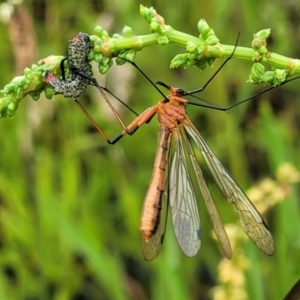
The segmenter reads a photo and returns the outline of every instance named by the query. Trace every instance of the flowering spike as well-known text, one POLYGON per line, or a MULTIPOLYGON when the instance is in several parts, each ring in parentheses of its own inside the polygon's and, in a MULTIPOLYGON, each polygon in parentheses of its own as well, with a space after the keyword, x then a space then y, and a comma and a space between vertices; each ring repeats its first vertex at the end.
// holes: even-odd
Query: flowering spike
MULTIPOLYGON (((151 46, 155 44, 165 45, 170 42, 186 48, 186 53, 176 56, 171 63, 172 68, 181 66, 187 68, 194 65, 201 69, 213 63, 215 58, 224 58, 229 57, 232 53, 234 46, 226 45, 221 45, 213 29, 211 29, 205 20, 200 20, 198 24, 199 38, 173 29, 170 25, 166 25, 164 18, 158 14, 154 8, 148 8, 141 5, 140 10, 141 15, 149 24, 152 33, 147 35, 133 36, 131 27, 125 26, 123 30, 123 35, 115 34, 111 37, 102 27, 98 26, 94 29, 94 35, 87 36, 90 40, 90 47, 86 58, 86 62, 95 61, 100 64, 99 69, 101 73, 105 73, 112 64, 112 58, 117 56, 121 53, 128 59, 132 60, 137 52, 145 47, 151 46)), ((0 118, 4 116, 12 116, 18 106, 19 101, 26 95, 30 93, 34 98, 38 98, 36 93, 44 92, 49 99, 52 96, 49 89, 43 81, 43 73, 50 70, 59 80, 61 73, 61 62, 64 57, 58 56, 49 56, 29 68, 25 68, 24 75, 16 78, 4 87, 0 92, 0 118)), ((286 78, 287 74, 284 70, 288 70, 288 75, 295 75, 300 73, 300 60, 288 58, 278 54, 268 52, 266 40, 270 34, 270 29, 264 29, 255 34, 252 43, 252 49, 244 47, 237 47, 233 56, 241 59, 252 60, 255 62, 262 62, 277 68, 275 71, 268 71, 261 74, 255 70, 248 80, 255 83, 261 82, 273 85, 278 85, 286 78)), ((67 62, 62 65, 65 69, 64 77, 68 79, 73 70, 69 70, 67 62)), ((118 63, 123 63, 123 60, 117 60, 118 63)))

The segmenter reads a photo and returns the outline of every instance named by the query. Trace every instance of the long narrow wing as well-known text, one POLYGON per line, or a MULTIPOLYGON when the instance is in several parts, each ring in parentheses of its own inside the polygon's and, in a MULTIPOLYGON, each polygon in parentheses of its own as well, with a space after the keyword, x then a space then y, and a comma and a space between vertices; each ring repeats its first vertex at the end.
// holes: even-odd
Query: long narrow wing
POLYGON ((228 259, 231 259, 232 253, 230 243, 217 209, 208 188, 202 172, 200 167, 197 161, 194 151, 189 139, 183 126, 180 126, 182 132, 182 136, 184 137, 188 152, 195 172, 198 184, 200 190, 207 208, 209 214, 212 221, 215 233, 219 241, 223 251, 225 255, 228 259))
POLYGON ((168 159, 170 151, 169 147, 170 145, 172 135, 167 129, 161 126, 159 135, 154 167, 151 182, 145 199, 141 221, 142 241, 142 252, 145 259, 149 261, 154 259, 160 251, 163 243, 167 219, 168 207, 168 171, 169 173, 168 159))
POLYGON ((147 242, 143 237, 142 240, 142 252, 145 260, 150 261, 154 259, 158 254, 161 250, 164 238, 166 226, 168 210, 168 200, 166 196, 168 192, 164 192, 161 197, 159 203, 160 207, 160 211, 158 213, 158 218, 157 220, 158 224, 156 230, 150 239, 147 242))
POLYGON ((185 255, 191 257, 197 254, 201 245, 201 234, 200 221, 196 199, 190 175, 188 171, 188 167, 179 130, 174 130, 173 134, 175 145, 174 154, 169 176, 169 199, 172 215, 173 227, 178 242, 185 255))
POLYGON ((272 255, 274 252, 274 242, 271 234, 261 216, 257 210, 239 186, 231 177, 228 172, 205 142, 197 130, 188 118, 185 121, 185 129, 195 142, 200 150, 206 163, 210 170, 218 186, 228 201, 233 204, 239 215, 241 225, 243 229, 249 237, 257 246, 261 251, 268 255, 272 255))

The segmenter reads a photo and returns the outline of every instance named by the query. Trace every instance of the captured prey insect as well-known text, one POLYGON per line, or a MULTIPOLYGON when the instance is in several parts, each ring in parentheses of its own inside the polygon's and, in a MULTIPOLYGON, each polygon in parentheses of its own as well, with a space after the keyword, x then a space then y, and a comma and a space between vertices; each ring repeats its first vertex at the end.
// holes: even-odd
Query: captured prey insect
POLYGON ((74 35, 68 44, 68 53, 67 58, 62 60, 61 65, 62 75, 63 79, 57 78, 51 71, 46 71, 43 79, 47 84, 53 88, 55 94, 63 94, 67 98, 71 97, 75 99, 82 95, 85 91, 88 84, 90 84, 91 80, 86 77, 88 77, 93 77, 92 68, 88 61, 88 57, 90 49, 90 40, 88 35, 83 33, 79 33, 81 34, 74 35), (63 65, 64 60, 67 60, 69 68, 69 77, 65 79, 65 75, 63 65), (77 73, 85 74, 85 77, 77 73))
POLYGON ((111 94, 128 109, 136 115, 139 115, 119 98, 114 95, 105 87, 101 87, 93 76, 92 68, 88 60, 89 52, 91 48, 90 39, 88 35, 84 33, 80 33, 73 36, 71 40, 69 40, 67 57, 61 61, 61 65, 62 79, 58 78, 51 71, 46 71, 43 77, 43 81, 53 88, 55 94, 61 94, 67 98, 73 98, 75 102, 108 143, 112 143, 98 125, 90 117, 78 99, 86 90, 87 87, 90 83, 97 87, 102 96, 124 129, 130 136, 133 132, 127 130, 127 129, 121 118, 105 94, 104 90, 111 94), (65 78, 64 63, 65 59, 67 61, 69 69, 69 74, 68 78, 65 78))

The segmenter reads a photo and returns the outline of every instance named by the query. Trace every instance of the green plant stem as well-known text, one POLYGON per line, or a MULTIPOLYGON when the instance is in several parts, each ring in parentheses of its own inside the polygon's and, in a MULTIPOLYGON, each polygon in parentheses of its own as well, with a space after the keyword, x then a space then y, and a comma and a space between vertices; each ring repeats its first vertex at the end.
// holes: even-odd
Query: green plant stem
MULTIPOLYGON (((157 41, 159 34, 155 33, 153 34, 137 36, 130 38, 117 39, 111 38, 99 52, 101 54, 105 56, 114 54, 111 53, 117 53, 124 50, 132 49, 141 50, 146 47, 158 44, 157 41), (142 48, 137 47, 135 46, 142 41, 142 48), (105 47, 109 44, 109 48, 105 47)), ((262 58, 262 62, 275 68, 284 69, 289 70, 289 76, 293 75, 300 74, 300 59, 293 59, 276 53, 268 52, 269 58, 262 58)), ((169 42, 179 46, 186 47, 187 43, 191 41, 198 46, 203 46, 203 42, 196 37, 176 30, 173 30, 168 34, 169 42)), ((236 46, 232 45, 219 44, 212 46, 207 46, 206 53, 206 58, 227 58, 231 56, 236 46)), ((237 46, 232 58, 247 60, 253 63, 253 57, 255 50, 251 48, 237 46)))
MULTIPOLYGON (((124 36, 115 33, 111 38, 101 27, 95 27, 95 35, 90 35, 92 48, 88 60, 97 62, 101 73, 107 72, 112 64, 112 58, 117 57, 123 57, 127 60, 132 60, 137 52, 144 48, 157 44, 164 45, 172 43, 181 46, 186 47, 186 53, 177 55, 171 62, 171 68, 182 66, 185 68, 195 65, 202 70, 208 65, 212 65, 216 58, 228 58, 233 54, 233 58, 247 60, 254 64, 251 71, 249 82, 254 83, 261 83, 276 86, 286 81, 288 76, 300 74, 300 60, 290 58, 274 53, 268 51, 266 47, 266 39, 270 33, 269 29, 262 30, 255 35, 252 44, 253 48, 239 47, 221 44, 214 32, 203 19, 198 22, 198 29, 200 33, 199 38, 173 29, 170 25, 166 25, 163 18, 152 8, 140 7, 141 14, 150 25, 151 34, 136 36, 131 36, 131 28, 125 27, 123 31, 124 36), (276 71, 265 71, 264 67, 261 62, 270 66, 276 71)), ((48 70, 61 77, 60 68, 61 56, 51 56, 41 60, 30 68, 25 68, 23 76, 19 76, 15 78, 0 91, 0 118, 5 117, 11 117, 15 114, 19 103, 28 93, 34 100, 38 100, 41 92, 45 92, 46 98, 51 99, 53 95, 53 91, 43 82, 43 75, 48 70)), ((116 63, 124 63, 124 60, 120 60, 116 63)))

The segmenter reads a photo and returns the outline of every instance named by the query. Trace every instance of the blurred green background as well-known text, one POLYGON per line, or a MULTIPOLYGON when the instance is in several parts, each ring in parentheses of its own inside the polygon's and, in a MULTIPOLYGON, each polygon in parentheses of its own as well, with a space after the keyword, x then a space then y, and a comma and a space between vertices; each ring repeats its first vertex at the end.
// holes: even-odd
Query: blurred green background
MULTIPOLYGON (((300 233, 299 186, 290 183, 291 168, 300 169, 299 147, 300 103, 297 89, 300 81, 295 81, 265 94, 227 113, 196 107, 188 107, 188 114, 209 145, 245 191, 250 189, 263 195, 258 197, 257 207, 263 213, 275 240, 276 253, 271 257, 264 256, 241 232, 229 235, 233 248, 233 260, 228 262, 223 256, 216 241, 212 237, 212 226, 200 196, 199 207, 203 229, 203 246, 195 258, 186 258, 175 241, 170 221, 161 254, 152 262, 143 261, 140 243, 139 220, 144 197, 150 180, 157 142, 158 126, 156 119, 142 128, 132 137, 126 137, 114 146, 107 145, 72 101, 57 95, 54 102, 42 98, 36 103, 29 98, 22 101, 15 117, 0 121, 0 299, 157 299, 281 299, 300 276, 300 233), (274 179, 272 186, 263 193, 260 182, 266 178, 274 179), (289 164, 287 175, 275 175, 284 162, 289 164), (275 197, 283 200, 275 204, 275 197)), ((253 33, 265 28, 273 29, 268 44, 268 50, 293 58, 300 57, 300 3, 296 1, 216 1, 145 1, 141 3, 129 0, 87 1, 28 0, 15 7, 14 17, 8 18, 9 5, 1 0, 0 44, 1 88, 26 67, 49 55, 65 55, 68 40, 79 31, 92 34, 96 25, 101 25, 110 33, 120 33, 124 25, 132 26, 135 35, 149 33, 148 24, 139 16, 139 5, 153 6, 174 29, 197 36, 197 22, 204 17, 224 44, 234 44, 238 33, 242 33, 238 45, 250 47, 253 33)), ((213 67, 201 72, 195 68, 171 70, 169 64, 174 55, 185 52, 183 48, 173 45, 149 47, 138 53, 136 62, 154 81, 159 80, 187 90, 202 86, 215 71, 222 61, 216 61, 213 67)), ((95 71, 95 78, 104 84, 107 80, 109 88, 139 113, 158 102, 162 97, 130 64, 110 70, 108 76, 101 76, 95 71)), ((263 87, 246 84, 252 63, 236 59, 230 61, 201 96, 214 103, 225 106, 262 91, 263 87)), ((110 137, 120 132, 121 128, 106 106, 95 88, 90 87, 80 100, 110 137)), ((225 224, 231 224, 230 232, 240 230, 236 214, 208 176, 208 183, 225 224)), ((129 123, 135 116, 118 105, 125 122, 129 123)))

